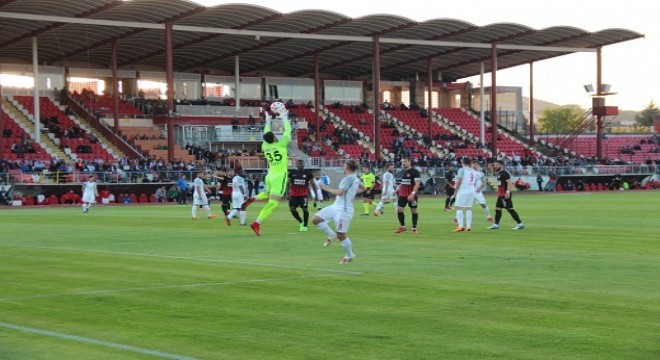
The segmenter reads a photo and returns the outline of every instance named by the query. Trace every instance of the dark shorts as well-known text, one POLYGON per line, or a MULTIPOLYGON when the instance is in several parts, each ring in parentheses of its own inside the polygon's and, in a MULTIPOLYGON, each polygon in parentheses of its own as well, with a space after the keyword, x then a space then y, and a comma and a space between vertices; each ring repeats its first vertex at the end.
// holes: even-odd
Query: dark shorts
POLYGON ((224 193, 221 197, 222 204, 226 206, 231 207, 232 199, 231 193, 230 195, 225 195, 224 193))
POLYGON ((407 206, 411 208, 412 209, 416 209, 418 205, 418 198, 416 197, 411 201, 409 201, 407 197, 399 196, 397 202, 397 206, 403 208, 407 206))
POLYGON ((373 190, 369 192, 366 192, 366 191, 362 193, 362 197, 366 199, 374 200, 375 199, 375 195, 373 190))
POLYGON ((447 197, 451 197, 455 193, 455 189, 451 187, 447 186, 445 188, 445 192, 447 197))
POLYGON ((289 206, 297 208, 297 207, 306 208, 308 207, 308 198, 305 196, 298 196, 294 197, 291 197, 289 201, 289 206))
POLYGON ((498 196, 497 200, 496 201, 496 208, 513 209, 514 205, 513 204, 512 197, 508 197, 510 198, 506 200, 504 196, 498 196))

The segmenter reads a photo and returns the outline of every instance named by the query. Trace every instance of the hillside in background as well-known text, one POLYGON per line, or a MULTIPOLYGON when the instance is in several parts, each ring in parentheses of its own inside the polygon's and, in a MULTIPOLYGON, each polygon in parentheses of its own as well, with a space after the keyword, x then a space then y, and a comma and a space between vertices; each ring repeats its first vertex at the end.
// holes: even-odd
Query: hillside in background
MULTIPOLYGON (((613 118, 607 118, 608 122, 617 125, 630 125, 634 124, 635 118, 639 111, 631 110, 620 110, 619 115, 613 118)), ((554 108, 563 106, 553 103, 542 100, 536 99, 534 101, 534 108, 535 118, 538 118, 543 111, 548 108, 554 108)), ((529 109, 529 98, 523 96, 523 109, 529 109)), ((564 106, 578 106, 576 105, 569 105, 564 106)))

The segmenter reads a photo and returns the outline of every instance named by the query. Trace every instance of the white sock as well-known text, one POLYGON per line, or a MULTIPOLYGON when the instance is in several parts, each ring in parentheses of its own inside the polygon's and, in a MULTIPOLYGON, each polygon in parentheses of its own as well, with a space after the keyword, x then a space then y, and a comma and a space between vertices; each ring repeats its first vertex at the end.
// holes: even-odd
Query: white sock
POLYGON ((246 211, 239 211, 239 216, 240 224, 242 225, 246 224, 246 211))
POLYGON ((210 207, 208 205, 204 205, 204 207, 203 207, 205 212, 207 216, 207 217, 211 215, 210 207))
POLYGON ((83 203, 82 206, 82 210, 85 211, 87 210, 87 206, 86 203, 83 203))
POLYGON ((197 205, 193 205, 192 208, 192 217, 196 217, 197 215, 197 205))
POLYGON ((489 207, 487 206, 482 208, 488 219, 489 218, 492 216, 490 214, 489 207))
POLYGON ((329 228, 327 221, 324 221, 316 225, 317 228, 328 235, 328 237, 333 239, 336 238, 336 233, 329 228))
POLYGON ((472 211, 471 209, 467 209, 466 211, 465 209, 466 217, 466 227, 471 227, 472 219, 472 211))
POLYGON ((227 219, 230 219, 236 216, 238 212, 238 210, 236 209, 232 209, 228 215, 227 214, 227 219))
POLYGON ((353 252, 352 249, 352 243, 350 239, 348 237, 341 241, 341 244, 344 249, 345 253, 348 258, 352 257, 353 252))
POLYGON ((464 210, 460 209, 456 211, 456 218, 458 223, 458 227, 464 227, 464 220, 463 211, 464 210))

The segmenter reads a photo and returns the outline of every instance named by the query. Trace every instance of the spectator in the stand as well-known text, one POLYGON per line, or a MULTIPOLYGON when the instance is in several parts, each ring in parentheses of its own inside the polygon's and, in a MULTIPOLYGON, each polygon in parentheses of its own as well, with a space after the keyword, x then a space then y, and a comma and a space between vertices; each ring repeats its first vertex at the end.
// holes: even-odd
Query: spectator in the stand
POLYGON ((540 173, 538 174, 537 175, 536 180, 538 187, 539 191, 543 191, 543 179, 540 173))
POLYGON ((530 184, 523 181, 522 178, 519 177, 515 183, 514 186, 520 191, 528 190, 530 188, 530 184))
POLYGON ((158 203, 163 202, 167 202, 167 193, 165 187, 166 186, 162 186, 158 188, 157 189, 154 194, 155 198, 155 201, 158 203))
POLYGON ((622 179, 621 175, 617 173, 613 178, 612 180, 612 184, 613 190, 621 190, 623 189, 621 185, 622 185, 622 179))
POLYGON ((408 105, 407 107, 405 103, 401 103, 400 106, 400 110, 409 110, 408 105))
POLYGON ((550 173, 549 175, 549 179, 545 186, 545 191, 550 191, 552 192, 556 191, 557 177, 557 175, 553 173, 550 173))
POLYGON ((77 204, 81 203, 81 199, 80 195, 76 194, 73 190, 68 190, 70 191, 61 196, 60 201, 61 204, 77 204))
POLYGON ((13 133, 12 129, 8 127, 6 127, 3 131, 3 135, 1 135, 5 138, 9 138, 12 137, 13 133))
POLYGON ((234 116, 231 121, 230 124, 231 122, 233 132, 236 133, 239 131, 239 122, 236 116, 234 116))

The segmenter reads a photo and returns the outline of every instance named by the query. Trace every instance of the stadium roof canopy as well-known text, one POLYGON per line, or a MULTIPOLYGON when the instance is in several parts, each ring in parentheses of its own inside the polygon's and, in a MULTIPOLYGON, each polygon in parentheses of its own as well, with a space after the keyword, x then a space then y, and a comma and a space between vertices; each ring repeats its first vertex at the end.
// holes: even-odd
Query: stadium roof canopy
POLYGON ((449 81, 479 74, 481 62, 485 62, 486 71, 490 71, 491 43, 497 43, 498 70, 580 51, 591 51, 604 46, 642 37, 640 33, 624 29, 608 29, 592 32, 573 27, 556 26, 538 30, 520 24, 502 23, 480 26, 453 19, 439 19, 417 22, 401 16, 382 14, 353 18, 334 12, 318 10, 303 10, 285 14, 264 7, 245 4, 226 4, 208 8, 190 1, 178 0, 65 0, 51 1, 29 0, 0 0, 0 62, 32 62, 32 37, 38 37, 39 64, 62 66, 85 63, 92 67, 110 68, 112 39, 117 39, 119 69, 165 68, 165 23, 173 23, 172 43, 174 72, 208 72, 214 74, 234 74, 235 56, 240 56, 240 74, 256 74, 264 70, 292 77, 307 77, 313 74, 314 54, 319 54, 319 66, 322 73, 344 79, 371 77, 374 49, 373 38, 378 36, 380 45, 381 80, 402 80, 427 72, 427 61, 431 58, 431 68, 442 73, 449 81))

